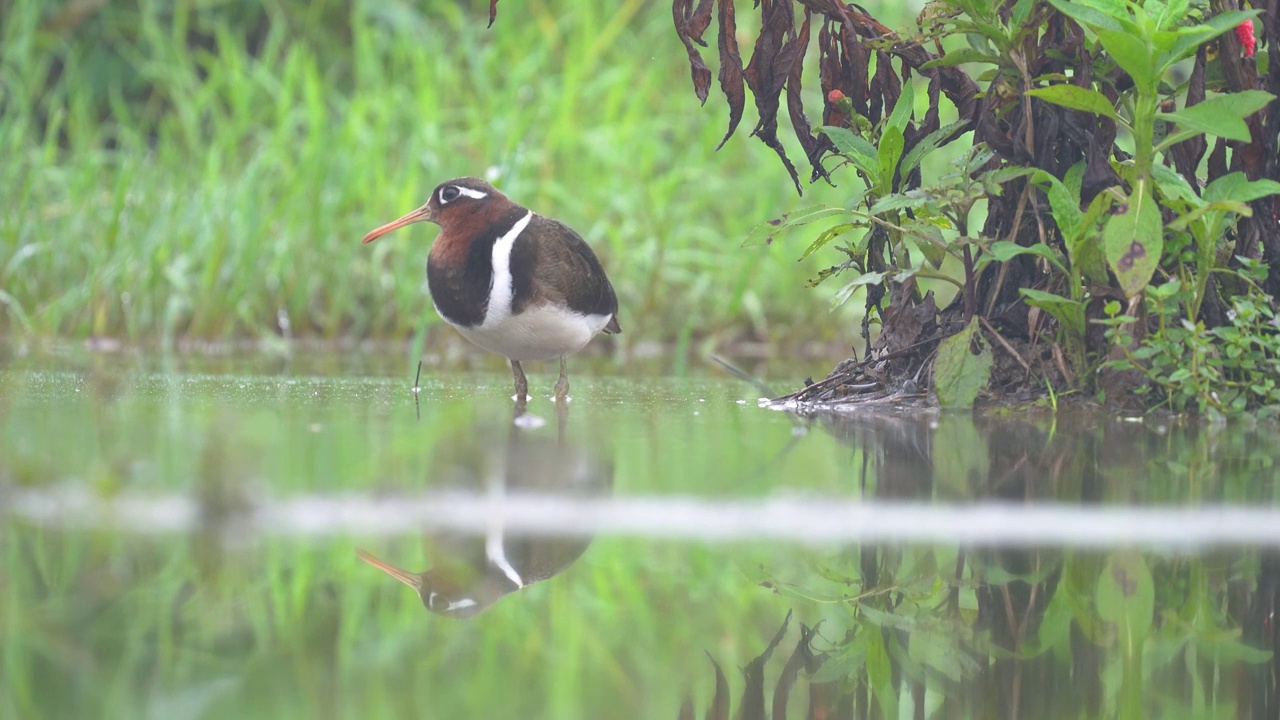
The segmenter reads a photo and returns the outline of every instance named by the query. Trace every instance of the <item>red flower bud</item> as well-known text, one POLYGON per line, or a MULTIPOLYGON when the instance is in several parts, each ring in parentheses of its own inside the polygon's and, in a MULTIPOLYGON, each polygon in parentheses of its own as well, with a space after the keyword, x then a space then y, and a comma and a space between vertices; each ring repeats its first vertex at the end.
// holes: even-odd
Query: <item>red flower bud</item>
POLYGON ((1254 33, 1254 26, 1252 20, 1245 20, 1235 28, 1235 34, 1243 49, 1243 56, 1247 58, 1254 56, 1256 47, 1256 39, 1254 33))
POLYGON ((846 97, 840 89, 834 89, 829 92, 827 98, 830 103, 835 103, 845 98, 846 97))

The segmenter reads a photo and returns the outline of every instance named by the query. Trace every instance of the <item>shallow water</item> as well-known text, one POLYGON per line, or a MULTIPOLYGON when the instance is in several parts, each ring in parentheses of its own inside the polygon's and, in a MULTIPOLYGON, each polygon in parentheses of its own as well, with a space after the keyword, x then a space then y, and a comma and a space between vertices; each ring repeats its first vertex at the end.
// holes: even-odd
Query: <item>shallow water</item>
POLYGON ((1084 415, 908 413, 802 418, 757 407, 758 390, 720 376, 679 379, 612 377, 588 368, 573 374, 573 401, 562 416, 548 399, 551 368, 531 367, 531 418, 513 425, 508 375, 430 372, 416 395, 391 364, 366 364, 330 357, 214 363, 70 355, 12 361, 0 376, 0 717, 784 717, 988 718, 993 717, 1279 717, 1276 605, 1280 599, 1280 433, 1275 426, 1216 426, 1084 415), (393 567, 393 578, 356 554, 393 567))

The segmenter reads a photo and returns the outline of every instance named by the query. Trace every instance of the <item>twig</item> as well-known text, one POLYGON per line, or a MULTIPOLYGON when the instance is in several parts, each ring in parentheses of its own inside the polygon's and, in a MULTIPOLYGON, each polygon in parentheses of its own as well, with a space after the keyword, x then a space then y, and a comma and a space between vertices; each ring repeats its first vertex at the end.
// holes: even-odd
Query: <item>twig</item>
POLYGON ((710 359, 738 378, 750 384, 762 393, 765 397, 774 397, 775 395, 771 387, 762 380, 737 367, 726 360, 718 356, 713 354, 710 359))
POLYGON ((1030 374, 1031 370, 1029 365, 1014 348, 1008 341, 1004 339, 1001 335, 985 318, 980 316, 979 319, 982 325, 992 334, 999 345, 1004 349, 1030 374))
MULTIPOLYGON (((1016 239, 1017 230, 1020 226, 1026 203, 1032 187, 1031 183, 1026 183, 1020 196, 1013 220, 1006 240, 1013 243, 1016 239)), ((1001 264, 994 287, 990 294, 985 314, 990 315, 1002 289, 1005 279, 1008 266, 1007 262, 1001 264)))

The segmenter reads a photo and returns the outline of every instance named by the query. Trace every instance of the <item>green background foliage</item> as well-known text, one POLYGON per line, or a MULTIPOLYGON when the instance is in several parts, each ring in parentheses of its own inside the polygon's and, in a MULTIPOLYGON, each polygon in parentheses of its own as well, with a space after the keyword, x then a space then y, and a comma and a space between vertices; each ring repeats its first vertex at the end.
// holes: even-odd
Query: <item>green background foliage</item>
MULTIPOLYGON (((365 231, 420 204, 438 181, 462 174, 490 175, 513 198, 575 226, 600 254, 620 294, 625 341, 766 339, 779 342, 848 336, 856 310, 827 315, 831 291, 806 291, 820 259, 795 264, 796 248, 781 243, 741 247, 753 227, 795 205, 795 191, 771 158, 743 136, 714 151, 723 127, 690 93, 687 66, 666 9, 641 2, 507 3, 490 30, 482 3, 326 2, 108 3, 79 20, 54 3, 14 0, 0 5, 0 183, 0 329, 34 335, 109 336, 141 341, 273 335, 405 338, 438 322, 426 296, 422 270, 432 229, 418 228, 364 248, 358 241, 365 231)), ((839 202, 841 190, 814 186, 813 198, 839 202)))

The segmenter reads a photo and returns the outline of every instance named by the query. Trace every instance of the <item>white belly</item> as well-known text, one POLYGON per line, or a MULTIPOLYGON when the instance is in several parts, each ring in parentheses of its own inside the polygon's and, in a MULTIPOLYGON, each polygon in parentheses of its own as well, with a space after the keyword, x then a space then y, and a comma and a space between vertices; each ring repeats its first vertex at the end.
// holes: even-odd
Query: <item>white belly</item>
POLYGON ((480 347, 517 361, 549 359, 578 352, 609 322, 609 315, 585 315, 551 305, 529 308, 517 315, 491 313, 481 325, 468 327, 453 325, 466 339, 480 347))

